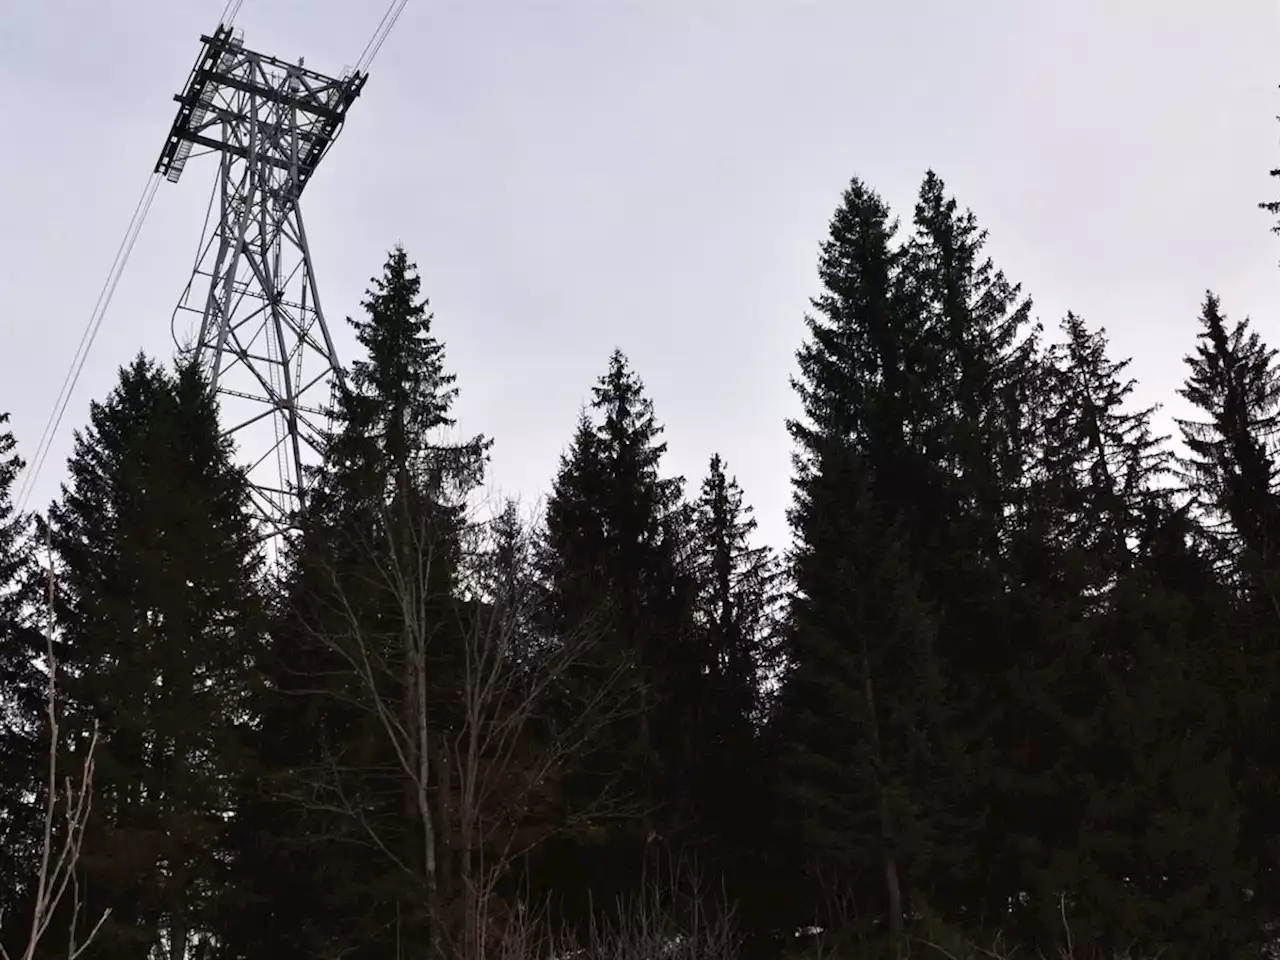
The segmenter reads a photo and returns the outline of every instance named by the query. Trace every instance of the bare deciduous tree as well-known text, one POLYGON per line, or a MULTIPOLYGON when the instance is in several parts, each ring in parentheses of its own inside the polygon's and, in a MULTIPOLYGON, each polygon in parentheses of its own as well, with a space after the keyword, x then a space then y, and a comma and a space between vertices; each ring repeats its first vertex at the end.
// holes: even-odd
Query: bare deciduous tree
POLYGON ((98 739, 97 723, 93 726, 87 745, 78 780, 68 776, 59 781, 58 759, 61 742, 58 712, 57 664, 54 646, 52 614, 54 607, 55 573, 50 559, 48 587, 50 619, 46 633, 46 713, 48 724, 48 770, 45 786, 43 826, 38 869, 32 894, 31 920, 26 944, 15 959, 0 943, 0 959, 5 960, 33 960, 70 891, 67 958, 74 960, 88 948, 110 914, 107 910, 81 939, 83 903, 76 873, 92 804, 94 760, 98 739))
MULTIPOLYGON (((450 744, 458 795, 455 822, 459 840, 467 958, 489 955, 490 912, 496 887, 514 861, 559 831, 570 830, 587 820, 636 813, 626 799, 612 794, 613 783, 606 780, 584 810, 559 809, 552 818, 531 816, 538 800, 545 799, 556 777, 610 724, 634 713, 640 704, 635 690, 628 688, 626 665, 614 666, 565 712, 548 709, 565 679, 598 650, 604 624, 590 619, 551 639, 537 636, 538 596, 516 571, 499 569, 489 596, 475 597, 462 608, 466 615, 460 695, 463 719, 450 744), (539 728, 536 739, 528 735, 532 724, 539 728)), ((508 527, 508 533, 524 539, 528 532, 508 527)))
MULTIPOLYGON (((372 632, 351 585, 333 568, 324 569, 328 617, 323 625, 304 625, 316 641, 335 653, 358 683, 352 702, 374 714, 412 801, 412 814, 421 827, 422 848, 410 862, 342 784, 341 758, 333 758, 307 804, 343 816, 397 867, 420 879, 436 951, 477 959, 488 955, 495 888, 517 860, 556 833, 591 819, 632 813, 606 782, 583 808, 539 815, 538 806, 554 802, 558 778, 572 759, 613 722, 633 713, 638 705, 623 666, 610 668, 570 710, 563 709, 563 681, 597 651, 604 634, 601 623, 586 622, 550 638, 539 633, 536 593, 507 580, 504 586, 471 584, 467 595, 439 596, 438 565, 446 562, 441 539, 427 522, 410 527, 386 518, 376 541, 359 544, 361 565, 370 575, 359 588, 392 597, 401 643, 372 632), (433 667, 448 662, 449 693, 441 695, 433 667), (452 907, 453 923, 446 923, 446 905, 452 907)), ((484 560, 472 555, 468 567, 483 566, 484 560)))
POLYGON ((696 869, 689 864, 671 859, 662 870, 651 864, 634 896, 617 901, 611 910, 596 912, 583 932, 557 928, 539 911, 520 909, 513 911, 488 955, 495 960, 739 960, 743 944, 732 910, 722 895, 716 896, 700 881, 696 869))

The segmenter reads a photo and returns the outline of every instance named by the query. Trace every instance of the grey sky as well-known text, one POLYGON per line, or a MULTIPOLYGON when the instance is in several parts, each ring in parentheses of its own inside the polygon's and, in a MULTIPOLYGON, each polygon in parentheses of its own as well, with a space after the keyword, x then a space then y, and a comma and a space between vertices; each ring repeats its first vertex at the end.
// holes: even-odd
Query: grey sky
MULTIPOLYGON (((1048 325, 1070 308, 1109 328, 1117 355, 1132 355, 1145 400, 1172 400, 1204 288, 1215 288, 1230 315, 1251 314, 1269 340, 1279 343, 1280 245, 1255 203, 1279 194, 1265 174, 1280 163, 1280 18, 1276 0, 1001 0, 889 2, 833 0, 410 0, 343 132, 303 199, 325 307, 351 357, 345 323, 393 243, 403 242, 420 267, 459 386, 461 427, 495 436, 492 481, 529 500, 545 493, 581 405, 615 344, 631 356, 667 426, 670 468, 697 482, 712 451, 722 452, 756 506, 766 540, 784 543, 790 448, 782 422, 793 407, 788 381, 827 220, 851 174, 865 177, 906 218, 923 170, 932 165, 989 230, 996 262, 1024 285, 1048 325)), ((223 0, 3 0, 0 4, 0 191, 0 410, 9 409, 24 454, 34 448, 143 183, 153 167, 202 34, 215 26, 223 0)), ((209 159, 191 161, 179 185, 163 184, 40 479, 33 503, 44 506, 62 478, 72 432, 138 349, 170 358, 169 316, 189 273, 214 171, 209 159)), ((332 73, 355 61, 385 7, 383 0, 246 0, 237 21, 249 47, 332 73)))

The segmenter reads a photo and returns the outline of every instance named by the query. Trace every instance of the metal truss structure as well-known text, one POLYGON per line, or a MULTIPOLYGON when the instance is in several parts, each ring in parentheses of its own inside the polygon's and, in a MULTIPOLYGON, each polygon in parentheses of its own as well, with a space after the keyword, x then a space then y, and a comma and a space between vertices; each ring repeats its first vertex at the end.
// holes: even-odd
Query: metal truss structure
POLYGON ((307 451, 319 451, 324 411, 343 376, 321 305, 299 197, 341 129, 348 108, 359 94, 368 75, 347 70, 337 79, 245 49, 241 32, 223 24, 210 36, 201 36, 203 48, 182 94, 174 96, 180 105, 155 172, 176 183, 194 149, 219 155, 219 172, 195 267, 173 317, 199 316, 198 335, 190 347, 205 366, 219 399, 224 428, 248 459, 255 511, 272 532, 282 529, 305 499, 307 451), (269 418, 275 439, 262 426, 250 430, 269 418))

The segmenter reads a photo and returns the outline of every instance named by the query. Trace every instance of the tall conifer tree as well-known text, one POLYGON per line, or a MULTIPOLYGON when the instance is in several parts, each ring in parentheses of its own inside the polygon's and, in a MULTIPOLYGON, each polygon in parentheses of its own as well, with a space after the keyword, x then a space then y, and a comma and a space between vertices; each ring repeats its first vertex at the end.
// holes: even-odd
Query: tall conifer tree
POLYGON ((722 735, 730 742, 749 738, 764 718, 763 675, 773 664, 781 572, 770 548, 753 544, 757 523, 736 478, 729 475, 723 459, 714 454, 694 508, 695 551, 699 582, 699 622, 706 646, 704 659, 717 691, 709 708, 726 727, 722 735))
POLYGON ((640 704, 637 714, 615 724, 607 746, 583 765, 583 797, 595 794, 606 780, 619 780, 614 791, 627 798, 638 814, 630 826, 613 833, 603 855, 609 864, 571 881, 585 905, 588 886, 594 882, 605 902, 622 890, 620 876, 633 877, 647 844, 677 845, 688 826, 690 808, 685 775, 690 755, 689 724, 703 680, 691 623, 696 582, 689 567, 690 515, 682 496, 683 478, 664 476, 660 466, 666 446, 659 438, 662 431, 641 380, 620 351, 615 351, 593 390, 592 415, 584 413, 562 463, 547 505, 543 564, 550 592, 550 631, 555 634, 590 619, 607 625, 596 664, 583 664, 579 683, 591 685, 590 670, 601 676, 624 670, 640 704))
POLYGON ((1247 678, 1231 699, 1237 710, 1234 777, 1244 791, 1247 812, 1243 829, 1248 843, 1259 853, 1257 905, 1272 918, 1280 917, 1280 819, 1276 815, 1276 797, 1280 795, 1280 742, 1275 733, 1280 704, 1275 692, 1280 682, 1280 493, 1275 486, 1280 466, 1277 456, 1277 436, 1280 431, 1280 373, 1275 352, 1245 320, 1229 324, 1217 296, 1210 291, 1203 300, 1196 349, 1186 357, 1187 379, 1179 394, 1196 408, 1196 417, 1178 421, 1188 453, 1179 463, 1183 479, 1219 549, 1220 572, 1238 594, 1239 620, 1233 645, 1243 659, 1247 678))
POLYGON ((307 874, 330 871, 309 848, 306 831, 347 838, 361 852, 347 853, 318 897, 318 913, 309 922, 311 948, 338 943, 375 951, 395 942, 442 949, 450 929, 449 906, 457 898, 450 776, 455 762, 447 750, 456 727, 461 625, 455 603, 468 528, 467 498, 481 481, 489 443, 484 437, 452 438, 455 378, 444 366, 444 346, 435 336, 417 268, 397 246, 363 302, 364 316, 350 322, 366 354, 352 362, 347 389, 339 395, 334 413, 335 426, 290 562, 280 619, 274 632, 271 683, 279 695, 273 708, 282 726, 297 730, 302 741, 277 756, 294 793, 303 794, 304 836, 279 845, 279 855, 307 874), (383 709, 398 718, 390 730, 384 722, 383 709), (428 792, 430 810, 423 810, 419 787, 428 792))
POLYGON ((1036 454, 1027 449, 1029 418, 1036 402, 1038 328, 1030 323, 1030 300, 995 266, 986 250, 987 236, 972 212, 961 208, 932 170, 921 183, 913 215, 913 231, 904 246, 904 309, 912 318, 915 369, 910 419, 913 451, 934 472, 927 486, 918 485, 909 508, 916 518, 909 528, 924 592, 944 613, 938 620, 936 646, 941 671, 949 677, 949 728, 964 747, 963 774, 952 790, 951 867, 939 871, 933 899, 944 913, 963 912, 966 925, 995 923, 1010 895, 997 862, 1006 812, 1001 808, 1000 759, 1020 725, 1009 690, 1010 673, 1024 639, 1017 621, 1019 582, 1010 555, 1018 510, 1036 454), (982 888, 989 900, 977 906, 971 892, 982 888))
POLYGON ((1276 491, 1277 464, 1276 439, 1280 429, 1280 370, 1276 363, 1276 351, 1264 343, 1245 318, 1229 329, 1216 295, 1207 292, 1201 311, 1201 329, 1195 351, 1186 358, 1189 376, 1180 394, 1196 408, 1199 418, 1179 421, 1189 455, 1182 463, 1185 481, 1210 520, 1225 521, 1228 526, 1221 531, 1233 548, 1242 587, 1260 599, 1275 591, 1269 573, 1280 566, 1280 496, 1276 491))
POLYGON ((776 912, 776 898, 753 896, 765 879, 769 842, 761 835, 771 816, 765 772, 772 761, 762 733, 769 701, 765 684, 776 673, 782 594, 781 569, 771 549, 753 543, 757 524, 741 488, 719 455, 713 455, 694 507, 694 561, 698 582, 695 626, 704 680, 693 723, 695 759, 690 772, 696 820, 692 838, 697 841, 701 864, 735 901, 745 901, 742 922, 756 934, 776 912))
POLYGON ((66 652, 68 711, 81 730, 93 720, 101 725, 95 789, 94 824, 82 864, 90 916, 113 910, 95 950, 102 956, 128 956, 156 947, 175 957, 212 932, 225 890, 229 820, 249 726, 255 664, 264 634, 258 579, 262 557, 246 512, 248 489, 243 471, 232 465, 232 443, 220 433, 214 397, 197 366, 183 362, 172 375, 141 356, 120 374, 120 382, 105 401, 92 403, 89 427, 78 433, 61 499, 51 508, 50 525, 58 567, 58 627, 66 652))
POLYGON ((927 421, 929 355, 924 316, 902 270, 903 253, 892 245, 896 226, 881 198, 856 179, 845 192, 822 251, 819 273, 826 291, 813 301, 816 313, 807 319, 810 338, 799 352, 800 376, 795 382, 805 415, 788 425, 797 443, 793 528, 795 589, 787 648, 789 673, 784 682, 777 723, 784 742, 783 788, 799 821, 811 866, 835 875, 864 878, 856 888, 862 903, 874 904, 887 932, 901 935, 912 894, 925 888, 938 821, 933 808, 943 693, 935 656, 936 612, 922 593, 916 549, 922 535, 936 519, 938 473, 924 454, 922 431, 937 429, 927 421))
POLYGON ((1248 670, 1241 658, 1231 594, 1216 576, 1213 560, 1183 509, 1175 509, 1166 500, 1151 498, 1133 526, 1132 563, 1120 573, 1103 614, 1093 622, 1096 655, 1091 667, 1102 680, 1098 726, 1089 754, 1088 783, 1073 849, 1062 851, 1058 862, 1074 861, 1076 876, 1057 879, 1071 899, 1075 938, 1081 949, 1174 957, 1255 956, 1266 938, 1256 915, 1249 919, 1245 899, 1256 892, 1255 849, 1249 844, 1233 748, 1239 728, 1235 704, 1248 670))
MULTIPOLYGON (((47 606, 37 591, 32 518, 18 513, 13 498, 15 483, 24 465, 17 453, 15 439, 7 427, 8 414, 0 412, 0 875, 11 879, 0 885, 0 911, 5 917, 0 937, 26 935, 20 924, 29 916, 29 904, 23 903, 37 868, 39 811, 30 798, 40 796, 42 737, 47 731, 44 715, 44 686, 35 666, 43 650, 44 634, 35 618, 47 606)), ((0 939, 0 944, 10 946, 8 939, 0 939)))

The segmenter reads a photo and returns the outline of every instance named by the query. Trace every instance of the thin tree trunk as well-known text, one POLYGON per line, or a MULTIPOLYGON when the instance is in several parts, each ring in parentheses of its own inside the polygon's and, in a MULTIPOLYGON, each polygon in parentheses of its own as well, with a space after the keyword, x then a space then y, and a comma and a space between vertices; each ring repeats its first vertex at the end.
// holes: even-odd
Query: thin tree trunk
POLYGON ((452 781, 453 768, 447 753, 447 747, 440 742, 441 738, 432 741, 430 754, 436 773, 436 828, 438 848, 438 887, 443 902, 453 902, 455 893, 454 874, 455 870, 454 833, 456 828, 455 817, 451 815, 452 781))
MULTIPOLYGON (((876 787, 878 795, 879 814, 888 907, 890 932, 894 939, 900 938, 904 931, 901 889, 896 859, 890 848, 889 815, 882 777, 877 777, 876 787)), ((866 672, 864 682, 865 698, 871 722, 872 736, 877 758, 883 769, 883 749, 880 739, 871 675, 864 648, 864 668, 866 672)))
POLYGON ((471 831, 464 826, 464 836, 462 841, 461 862, 462 883, 464 902, 464 956, 469 960, 477 960, 481 955, 482 928, 485 921, 485 904, 474 874, 474 860, 471 831))
POLYGON ((187 952, 189 933, 185 916, 185 906, 180 904, 173 912, 169 926, 169 960, 185 960, 187 952))
POLYGON ((904 931, 904 923, 901 892, 896 859, 886 848, 884 856, 884 869, 889 902, 889 921, 891 935, 896 939, 901 937, 904 931))
POLYGON ((416 732, 414 750, 417 763, 416 790, 417 813, 422 825, 423 865, 426 888, 426 906, 432 942, 438 951, 444 946, 441 941, 442 925, 438 880, 436 829, 430 799, 430 749, 425 700, 425 653, 419 648, 416 652, 414 694, 417 717, 415 725, 407 728, 416 732))
MULTIPOLYGON (((427 717, 426 624, 420 623, 413 611, 422 610, 424 598, 412 594, 415 589, 428 589, 429 579, 418 567, 423 561, 421 545, 415 550, 413 519, 410 507, 410 479, 404 457, 404 432, 400 417, 396 417, 389 451, 398 466, 395 516, 401 528, 393 540, 402 583, 408 587, 410 595, 401 598, 403 622, 402 630, 406 672, 404 732, 408 741, 406 745, 415 774, 406 785, 409 822, 419 821, 421 828, 421 864, 426 891, 425 906, 431 944, 437 954, 443 950, 442 927, 438 878, 436 825, 431 804, 431 769, 433 762, 427 717)), ((431 553, 428 547, 426 563, 431 563, 431 553)))

